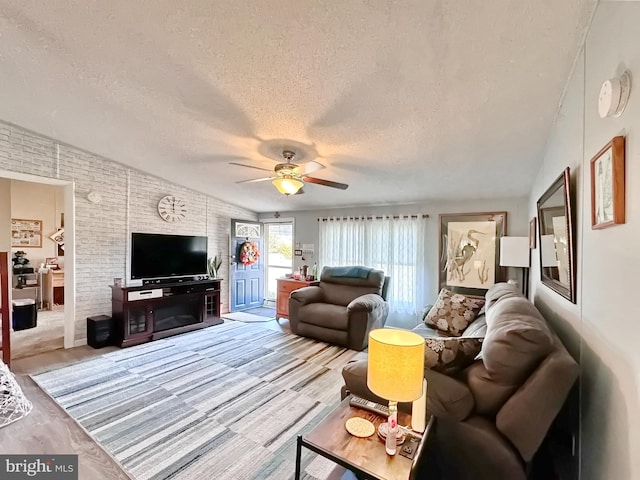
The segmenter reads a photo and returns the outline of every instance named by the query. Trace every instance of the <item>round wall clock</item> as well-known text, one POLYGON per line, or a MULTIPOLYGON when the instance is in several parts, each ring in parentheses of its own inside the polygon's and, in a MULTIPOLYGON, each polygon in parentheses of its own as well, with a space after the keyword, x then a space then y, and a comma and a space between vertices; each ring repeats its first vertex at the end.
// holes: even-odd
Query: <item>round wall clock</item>
POLYGON ((171 195, 167 195, 160 199, 158 203, 158 212, 161 218, 167 222, 172 223, 182 221, 186 216, 187 211, 186 206, 186 202, 183 200, 171 195))

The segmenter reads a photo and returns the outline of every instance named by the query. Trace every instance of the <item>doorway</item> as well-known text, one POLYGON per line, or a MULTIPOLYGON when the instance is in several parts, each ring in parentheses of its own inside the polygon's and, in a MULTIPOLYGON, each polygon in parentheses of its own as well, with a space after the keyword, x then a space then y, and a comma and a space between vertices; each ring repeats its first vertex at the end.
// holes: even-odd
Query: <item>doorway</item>
POLYGON ((271 305, 275 305, 277 294, 277 279, 293 271, 293 254, 294 238, 293 233, 294 229, 293 220, 285 220, 274 222, 265 222, 264 227, 265 249, 266 253, 265 266, 265 301, 271 305))
MULTIPOLYGON (((9 306, 15 300, 20 306, 21 322, 26 318, 25 311, 29 313, 27 327, 32 323, 31 308, 35 310, 35 327, 16 329, 11 332, 11 358, 19 358, 61 348, 70 348, 74 346, 75 295, 73 290, 74 266, 74 186, 71 182, 0 170, 0 177, 11 190, 0 227, 0 234, 6 241, 0 242, 11 258, 19 250, 30 261, 23 275, 11 270, 8 288, 9 306), (30 240, 24 239, 21 244, 16 243, 19 236, 15 231, 13 219, 36 220, 43 231, 29 234, 30 240), (48 263, 53 264, 58 263, 59 270, 45 268, 48 263), (64 237, 56 235, 62 230, 64 237)), ((30 222, 21 222, 19 227, 24 229, 30 222)))
POLYGON ((229 273, 230 312, 237 312, 263 306, 264 294, 264 271, 263 267, 264 263, 261 252, 263 251, 262 224, 258 222, 231 219, 230 252, 231 259, 229 273), (258 254, 246 255, 250 251, 258 254), (247 258, 243 258, 243 252, 247 258))

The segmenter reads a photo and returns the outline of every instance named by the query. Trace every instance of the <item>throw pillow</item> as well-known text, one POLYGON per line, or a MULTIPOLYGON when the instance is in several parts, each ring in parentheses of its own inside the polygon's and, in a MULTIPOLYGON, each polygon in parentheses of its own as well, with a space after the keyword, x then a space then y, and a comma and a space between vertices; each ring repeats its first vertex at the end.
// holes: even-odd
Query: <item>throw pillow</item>
POLYGON ((445 338, 441 337, 439 338, 429 338, 425 339, 425 367, 445 374, 450 375, 463 369, 472 363, 481 349, 483 338, 457 337, 451 337, 445 338))
POLYGON ((484 298, 466 295, 452 292, 446 289, 442 289, 434 305, 426 316, 424 320, 427 325, 454 336, 459 336, 476 317, 485 302, 484 298))

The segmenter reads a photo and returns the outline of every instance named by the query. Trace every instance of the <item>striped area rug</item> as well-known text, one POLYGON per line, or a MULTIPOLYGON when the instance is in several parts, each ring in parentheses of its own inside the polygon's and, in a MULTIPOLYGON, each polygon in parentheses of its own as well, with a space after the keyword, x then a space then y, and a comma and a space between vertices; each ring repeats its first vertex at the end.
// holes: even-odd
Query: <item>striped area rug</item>
MULTIPOLYGON (((257 324, 227 323, 113 352, 70 366, 31 377, 74 418, 136 479, 234 479, 291 479, 294 473, 296 436, 309 430, 338 404, 341 382, 341 367, 360 353, 347 349, 265 328, 257 324)), ((303 471, 306 479, 325 479, 336 465, 303 449, 303 471)))

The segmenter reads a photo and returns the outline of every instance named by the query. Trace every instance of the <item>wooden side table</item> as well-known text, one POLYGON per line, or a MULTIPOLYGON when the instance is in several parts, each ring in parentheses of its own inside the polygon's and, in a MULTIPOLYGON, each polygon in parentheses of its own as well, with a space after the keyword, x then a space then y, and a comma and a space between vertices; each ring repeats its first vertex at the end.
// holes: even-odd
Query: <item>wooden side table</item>
POLYGON ((64 269, 57 270, 49 269, 49 272, 43 275, 44 282, 43 291, 43 301, 47 304, 47 310, 53 310, 54 305, 64 305, 64 269))
MULTIPOLYGON (((301 467, 301 452, 304 447, 330 460, 364 478, 383 480, 404 480, 417 478, 416 467, 431 431, 435 428, 435 417, 430 416, 429 421, 412 459, 399 454, 404 445, 399 445, 396 455, 390 456, 386 454, 385 445, 376 433, 366 438, 358 438, 348 433, 345 427, 345 423, 349 418, 357 416, 371 421, 377 430, 379 424, 385 422, 386 418, 362 409, 350 406, 348 397, 312 430, 304 436, 299 435, 297 439, 296 466, 295 479, 299 480, 301 467)), ((403 412, 398 412, 398 425, 410 425, 411 416, 403 412)))
POLYGON ((308 286, 318 285, 320 281, 313 281, 297 280, 286 278, 279 278, 277 281, 277 290, 276 313, 276 319, 283 318, 288 318, 289 314, 289 297, 292 291, 308 286))

